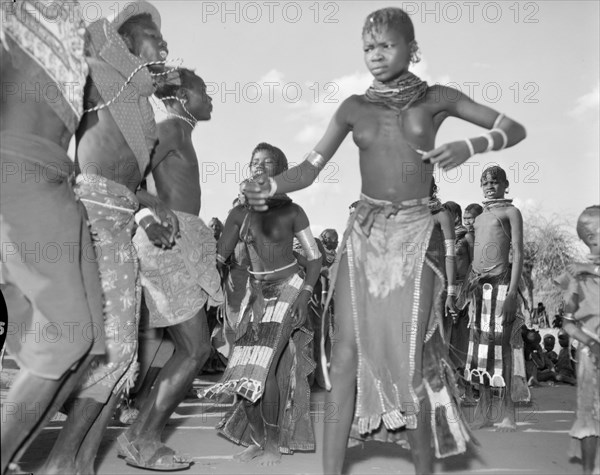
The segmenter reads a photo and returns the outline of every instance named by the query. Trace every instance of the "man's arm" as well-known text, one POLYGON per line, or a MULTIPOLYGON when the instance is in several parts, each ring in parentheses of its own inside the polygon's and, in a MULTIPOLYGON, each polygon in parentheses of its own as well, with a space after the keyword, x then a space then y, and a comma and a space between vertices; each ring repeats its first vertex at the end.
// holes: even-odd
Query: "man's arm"
POLYGON ((233 208, 227 217, 222 233, 217 243, 217 262, 219 268, 223 268, 228 258, 230 257, 239 241, 240 230, 242 223, 247 211, 243 206, 238 205, 237 207, 233 208))

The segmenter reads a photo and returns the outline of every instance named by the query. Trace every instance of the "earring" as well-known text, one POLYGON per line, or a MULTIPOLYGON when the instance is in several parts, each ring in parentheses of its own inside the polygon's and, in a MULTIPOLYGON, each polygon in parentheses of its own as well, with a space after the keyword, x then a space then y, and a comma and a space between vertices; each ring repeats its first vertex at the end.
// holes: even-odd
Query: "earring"
POLYGON ((413 40, 410 45, 410 63, 413 64, 419 63, 421 59, 420 54, 420 50, 418 44, 415 40, 413 40))

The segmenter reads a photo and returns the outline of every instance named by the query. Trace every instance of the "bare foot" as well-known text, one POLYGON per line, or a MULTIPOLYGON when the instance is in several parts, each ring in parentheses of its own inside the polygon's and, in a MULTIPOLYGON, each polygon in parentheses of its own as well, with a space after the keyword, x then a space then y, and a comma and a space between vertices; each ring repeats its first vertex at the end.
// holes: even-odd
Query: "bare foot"
POLYGON ((261 455, 264 449, 256 445, 251 445, 241 452, 233 456, 233 459, 239 462, 247 462, 261 455))
POLYGON ((487 419, 488 418, 479 418, 469 424, 470 429, 473 430, 477 430, 488 427, 493 427, 493 424, 494 425, 492 421, 487 419))
MULTIPOLYGON (((60 475, 68 473, 78 473, 76 465, 74 460, 68 459, 70 460, 62 460, 55 464, 46 465, 41 468, 39 473, 42 473, 52 475, 60 475)), ((16 473, 22 473, 24 472, 16 471, 12 472, 8 470, 7 474, 16 473)))
POLYGON ((281 453, 277 450, 276 452, 272 451, 268 451, 264 450, 261 456, 256 457, 256 461, 259 465, 266 466, 270 466, 278 464, 281 462, 281 453))
POLYGON ((505 417, 502 421, 501 423, 496 426, 496 431, 499 432, 515 432, 517 427, 515 422, 509 417, 505 417))

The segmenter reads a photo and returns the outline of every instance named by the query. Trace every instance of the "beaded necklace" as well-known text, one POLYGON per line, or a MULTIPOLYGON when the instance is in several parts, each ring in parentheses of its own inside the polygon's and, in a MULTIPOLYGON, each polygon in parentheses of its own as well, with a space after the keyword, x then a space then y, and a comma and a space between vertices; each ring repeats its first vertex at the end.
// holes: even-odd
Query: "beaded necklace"
POLYGON ((498 198, 494 199, 490 199, 484 200, 482 202, 484 209, 488 209, 501 207, 505 207, 512 206, 513 199, 503 198, 498 198))
POLYGON ((428 88, 427 82, 422 80, 417 76, 411 72, 407 72, 395 80, 385 83, 375 80, 365 93, 366 100, 372 103, 383 105, 392 109, 398 113, 409 108, 412 104, 421 99, 426 95, 428 88))

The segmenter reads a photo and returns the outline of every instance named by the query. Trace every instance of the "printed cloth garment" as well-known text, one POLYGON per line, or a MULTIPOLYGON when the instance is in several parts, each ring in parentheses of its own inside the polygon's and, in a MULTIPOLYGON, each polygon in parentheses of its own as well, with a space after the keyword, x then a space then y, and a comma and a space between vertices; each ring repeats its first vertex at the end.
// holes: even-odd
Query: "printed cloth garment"
POLYGON ((94 399, 100 402, 107 402, 112 393, 118 393, 123 387, 126 391, 134 385, 137 373, 137 354, 139 317, 141 297, 141 286, 139 281, 138 260, 132 241, 134 225, 134 215, 139 205, 135 194, 123 185, 97 175, 78 175, 75 191, 87 209, 94 241, 105 302, 104 323, 106 338, 106 356, 94 359, 84 379, 77 397, 94 399))
POLYGON ((1 0, 0 29, 2 45, 8 52, 14 67, 23 71, 28 79, 28 84, 21 85, 23 90, 32 91, 39 99, 44 98, 72 134, 74 133, 83 113, 83 98, 88 69, 84 56, 84 46, 85 26, 78 1, 21 0, 17 2, 1 0))
POLYGON ((141 279, 145 300, 150 316, 150 328, 173 326, 193 318, 204 306, 207 302, 210 307, 221 305, 224 300, 216 265, 216 243, 211 229, 207 227, 199 217, 186 213, 174 211, 179 220, 181 237, 177 239, 176 245, 170 249, 162 249, 151 242, 144 231, 138 228, 133 241, 136 247, 140 263, 141 279))
MULTIPOLYGON (((444 457, 465 452, 471 437, 460 411, 460 405, 453 392, 455 385, 441 333, 442 310, 440 296, 444 284, 443 273, 434 251, 441 239, 440 231, 434 231, 434 223, 425 198, 396 203, 373 199, 363 194, 348 224, 337 260, 332 269, 332 283, 336 282, 341 256, 346 255, 348 261, 354 325, 358 350, 357 391, 354 422, 351 438, 396 441, 402 437, 405 428, 412 429, 417 427, 421 404, 426 398, 435 412, 432 425, 436 457, 444 457)), ((327 305, 334 291, 333 285, 329 292, 327 305)))

